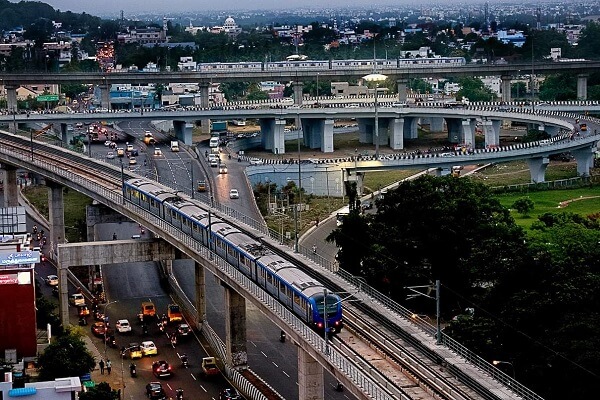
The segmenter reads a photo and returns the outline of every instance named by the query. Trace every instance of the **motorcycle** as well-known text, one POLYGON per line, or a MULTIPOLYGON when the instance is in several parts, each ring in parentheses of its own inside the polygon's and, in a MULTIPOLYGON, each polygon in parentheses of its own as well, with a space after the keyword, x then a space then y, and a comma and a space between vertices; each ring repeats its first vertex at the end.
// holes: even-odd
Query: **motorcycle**
POLYGON ((106 337, 106 344, 110 347, 115 348, 117 347, 116 342, 115 336, 113 335, 106 337))
POLYGON ((170 342, 171 340, 171 345, 172 345, 174 349, 177 343, 177 339, 176 334, 172 334, 174 335, 171 335, 170 342))
POLYGON ((184 368, 188 368, 188 359, 187 355, 183 354, 180 357, 180 359, 184 368))
POLYGON ((83 316, 82 315, 79 319, 79 325, 81 326, 85 326, 89 323, 87 323, 87 319, 83 316))
POLYGON ((130 373, 131 377, 137 377, 137 373, 136 364, 134 363, 133 362, 130 366, 130 373))
POLYGON ((176 399, 179 400, 183 400, 183 389, 180 388, 176 390, 176 399))
POLYGON ((281 331, 280 336, 280 342, 284 343, 286 340, 286 333, 283 331, 281 331))

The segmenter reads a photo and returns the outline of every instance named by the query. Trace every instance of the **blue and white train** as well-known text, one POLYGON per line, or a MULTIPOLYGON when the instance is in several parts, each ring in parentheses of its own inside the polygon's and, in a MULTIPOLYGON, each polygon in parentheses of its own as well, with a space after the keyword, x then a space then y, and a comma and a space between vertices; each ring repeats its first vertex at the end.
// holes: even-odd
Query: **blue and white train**
POLYGON ((123 191, 126 200, 150 212, 208 247, 273 296, 315 330, 323 332, 326 327, 329 333, 338 333, 343 328, 342 303, 339 296, 326 290, 324 286, 288 261, 271 251, 258 240, 226 222, 212 215, 199 203, 155 182, 142 179, 132 179, 125 182, 123 191), (325 313, 328 317, 325 325, 325 313))
POLYGON ((377 68, 385 68, 389 69, 394 68, 402 69, 435 66, 461 66, 466 64, 465 57, 432 57, 430 58, 409 58, 358 60, 351 59, 347 60, 310 60, 304 59, 280 61, 281 62, 249 62, 227 63, 199 63, 196 69, 200 72, 213 72, 272 71, 279 71, 292 69, 307 70, 328 70, 358 69, 373 70, 375 64, 377 68))

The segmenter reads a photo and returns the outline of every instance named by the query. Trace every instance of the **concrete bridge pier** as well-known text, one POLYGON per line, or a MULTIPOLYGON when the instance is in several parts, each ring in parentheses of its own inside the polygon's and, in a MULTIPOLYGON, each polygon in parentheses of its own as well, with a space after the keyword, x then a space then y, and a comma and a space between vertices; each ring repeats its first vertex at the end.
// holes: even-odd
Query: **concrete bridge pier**
MULTIPOLYGON (((200 103, 200 107, 207 109, 210 107, 209 86, 211 86, 207 83, 201 83, 199 85, 200 103)), ((210 119, 201 119, 201 132, 205 134, 210 134, 210 119)))
POLYGON ((418 137, 418 118, 416 117, 404 117, 404 139, 417 139, 418 137))
POLYGON ((589 77, 589 74, 579 74, 577 77, 577 99, 580 100, 587 100, 587 81, 589 77))
POLYGON ((2 203, 2 207, 19 207, 18 198, 18 192, 17 177, 16 172, 17 168, 13 166, 6 164, 2 164, 3 182, 2 203))
POLYGON ((324 372, 323 368, 310 354, 300 347, 298 347, 298 377, 299 399, 306 400, 324 400, 324 372))
POLYGON ((475 120, 469 119, 463 119, 461 125, 462 125, 463 139, 463 143, 466 145, 474 147, 475 145, 475 120))
POLYGON ((577 171, 579 176, 586 177, 590 175, 590 170, 594 164, 594 148, 588 148, 586 149, 582 149, 571 151, 571 154, 574 156, 577 163, 577 171))
POLYGON ((403 144, 404 140, 404 118, 395 118, 390 121, 388 126, 389 146, 394 150, 400 150, 404 148, 403 144))
POLYGON ((444 130, 444 118, 442 117, 430 117, 429 120, 430 128, 430 132, 443 132, 444 130))
POLYGON ((67 145, 71 142, 74 137, 74 131, 69 131, 68 129, 68 125, 70 124, 64 123, 60 123, 60 129, 61 141, 67 145))
POLYGON ((302 105, 303 101, 303 82, 295 81, 293 83, 292 81, 293 97, 293 101, 295 105, 302 105))
POLYGON ((537 157, 535 158, 531 158, 527 160, 529 166, 531 179, 531 183, 541 183, 545 181, 545 172, 547 167, 549 163, 549 157, 537 157))
POLYGON ((285 119, 265 118, 261 118, 259 121, 262 133, 261 138, 261 146, 267 150, 271 150, 275 154, 285 154, 285 136, 284 132, 285 126, 285 119))
MULTIPOLYGON (((17 91, 16 93, 17 86, 7 85, 6 84, 5 88, 7 95, 7 109, 10 114, 16 114, 18 110, 17 97, 17 91)), ((9 132, 16 133, 17 129, 17 124, 14 122, 9 124, 9 132)))
POLYGON ((499 136, 500 132, 501 120, 482 120, 482 126, 483 130, 485 139, 485 147, 492 146, 499 146, 499 136))
POLYGON ((228 286, 224 284, 225 290, 225 309, 227 310, 226 325, 226 364, 237 370, 241 370, 247 369, 248 359, 246 343, 247 342, 246 327, 246 302, 244 297, 228 286))
POLYGON ((46 185, 48 186, 49 220, 50 230, 48 239, 49 241, 48 245, 50 250, 48 253, 53 259, 57 260, 57 246, 65 242, 64 206, 63 195, 63 186, 57 183, 47 180, 46 181, 46 185))
POLYGON ((111 109, 110 98, 110 86, 109 84, 105 82, 103 86, 100 87, 101 97, 100 101, 101 105, 101 107, 109 110, 111 109))
POLYGON ((398 101, 402 102, 406 102, 407 98, 408 79, 398 79, 397 82, 398 97, 398 101))
POLYGON ((309 147, 312 149, 320 148, 323 153, 330 153, 334 151, 333 144, 333 132, 334 120, 330 119, 302 119, 302 130, 304 134, 304 145, 309 147))
POLYGON ((195 262, 195 270, 195 291, 196 295, 195 300, 195 306, 198 314, 197 317, 198 323, 196 328, 201 331, 203 323, 207 320, 206 305, 206 292, 205 271, 204 267, 200 263, 195 262))
POLYGON ((510 102, 511 100, 511 82, 512 76, 501 76, 501 85, 500 89, 501 93, 501 100, 504 102, 510 102))
POLYGON ((450 143, 459 143, 463 142, 462 119, 458 118, 446 118, 446 122, 448 133, 448 139, 450 143))
POLYGON ((177 120, 173 120, 173 125, 176 138, 181 141, 185 144, 191 146, 192 144, 193 124, 186 121, 177 120))

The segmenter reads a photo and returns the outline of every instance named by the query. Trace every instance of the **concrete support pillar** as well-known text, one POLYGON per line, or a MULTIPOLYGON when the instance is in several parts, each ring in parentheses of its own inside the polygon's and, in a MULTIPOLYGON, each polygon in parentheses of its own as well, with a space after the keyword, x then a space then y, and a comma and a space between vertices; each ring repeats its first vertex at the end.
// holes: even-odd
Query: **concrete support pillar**
POLYGON ((321 151, 324 153, 332 153, 334 150, 333 142, 333 138, 334 120, 332 119, 325 119, 323 122, 323 127, 321 135, 321 151))
POLYGON ((193 124, 186 122, 187 121, 174 120, 173 125, 176 138, 181 141, 185 144, 191 146, 192 144, 193 124))
POLYGON ((303 83, 294 81, 292 84, 293 94, 293 100, 295 105, 302 105, 303 101, 303 83))
POLYGON ((68 267, 58 261, 57 266, 57 273, 59 280, 59 305, 59 315, 61 323, 65 328, 70 325, 69 317, 70 315, 69 311, 68 296, 69 291, 68 290, 69 281, 68 280, 68 267))
POLYGON ((270 150, 275 154, 285 154, 285 135, 284 131, 285 127, 285 120, 272 118, 263 118, 259 120, 261 128, 261 143, 263 148, 270 150))
POLYGON ((446 122, 448 133, 448 138, 449 142, 454 143, 463 143, 462 119, 458 118, 446 118, 446 122))
MULTIPOLYGON (((362 118, 357 121, 359 125, 359 143, 370 143, 375 144, 376 140, 375 133, 375 118, 362 118)), ((380 146, 388 143, 388 138, 386 132, 388 131, 387 127, 389 120, 389 118, 378 118, 379 128, 379 133, 378 140, 380 146)))
POLYGON ((407 139, 417 139, 418 137, 418 118, 414 117, 405 117, 404 120, 404 138, 407 139))
POLYGON ((110 85, 106 83, 101 87, 101 107, 109 110, 111 109, 110 98, 110 85))
POLYGON ((49 240, 50 250, 48 254, 56 260, 56 251, 58 244, 63 244, 65 236, 64 213, 63 190, 63 186, 59 184, 46 180, 46 185, 48 186, 49 212, 49 218, 50 230, 48 240, 49 240))
POLYGON ((579 74, 577 77, 577 99, 580 100, 587 100, 587 82, 589 75, 587 74, 579 74))
POLYGON ((577 163, 577 171, 579 176, 590 176, 590 170, 594 165, 594 148, 588 148, 586 149, 582 149, 571 151, 571 154, 574 156, 577 163))
POLYGON ((2 207, 18 207, 18 188, 16 174, 16 167, 11 166, 9 165, 3 164, 2 167, 4 177, 3 190, 3 198, 2 207))
POLYGON ((398 97, 398 101, 402 102, 406 102, 407 98, 408 79, 398 79, 397 82, 398 97))
POLYGON ((246 334, 246 305, 244 297, 225 285, 225 307, 227 315, 226 320, 226 364, 236 369, 246 369, 248 360, 246 343, 247 339, 246 334))
POLYGON ((485 141, 485 147, 492 146, 499 146, 499 140, 500 128, 501 120, 483 120, 482 123, 482 128, 484 133, 485 141))
POLYGON ((462 121, 462 128, 464 141, 462 142, 466 145, 469 145, 473 147, 475 146, 475 130, 473 126, 473 121, 467 119, 462 121))
POLYGON ((7 110, 12 113, 13 111, 17 111, 17 93, 16 91, 18 87, 16 86, 9 85, 5 85, 5 88, 7 96, 7 110))
POLYGON ((540 183, 545 181, 545 172, 548 165, 549 161, 548 157, 538 157, 532 158, 527 160, 529 166, 531 179, 531 183, 540 183))
POLYGON ((206 292, 205 271, 204 267, 198 263, 195 263, 195 291, 196 295, 195 302, 195 306, 198 314, 197 316, 198 324, 196 328, 199 330, 202 328, 203 322, 205 322, 207 318, 206 315, 206 292))
POLYGON ((67 126, 70 124, 64 123, 60 123, 60 127, 61 141, 66 144, 68 145, 72 140, 74 136, 74 132, 73 130, 69 131, 67 126))
POLYGON ((388 133, 390 140, 390 144, 389 142, 390 147, 394 150, 399 150, 403 149, 404 131, 404 118, 396 118, 391 120, 388 126, 388 133))
POLYGON ((511 100, 511 81, 512 77, 510 76, 501 76, 501 97, 502 101, 506 102, 510 102, 511 100))
POLYGON ((209 86, 211 86, 207 83, 200 83, 199 86, 200 102, 200 106, 203 108, 208 108, 210 107, 209 86))
POLYGON ((432 117, 429 119, 430 125, 430 131, 433 132, 443 132, 444 130, 444 118, 442 117, 432 117))
POLYGON ((324 400, 324 372, 322 366, 304 350, 300 347, 298 347, 298 375, 299 399, 306 400, 324 400))

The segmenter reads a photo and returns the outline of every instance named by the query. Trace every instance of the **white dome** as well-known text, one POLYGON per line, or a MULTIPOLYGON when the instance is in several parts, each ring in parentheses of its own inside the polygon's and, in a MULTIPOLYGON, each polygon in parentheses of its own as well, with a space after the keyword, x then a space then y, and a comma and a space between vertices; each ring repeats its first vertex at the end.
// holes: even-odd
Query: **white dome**
POLYGON ((233 28, 237 27, 237 26, 234 19, 230 16, 225 20, 224 27, 225 28, 233 28))

